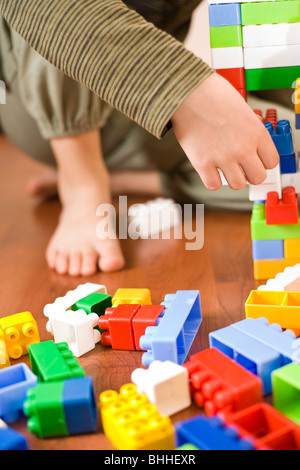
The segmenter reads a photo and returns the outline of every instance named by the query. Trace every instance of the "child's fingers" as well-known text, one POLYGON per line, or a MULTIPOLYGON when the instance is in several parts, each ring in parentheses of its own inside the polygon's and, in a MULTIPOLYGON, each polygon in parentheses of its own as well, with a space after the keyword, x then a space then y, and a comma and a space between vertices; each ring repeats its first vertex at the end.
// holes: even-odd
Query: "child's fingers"
POLYGON ((226 165, 222 170, 222 171, 231 189, 235 190, 239 190, 243 188, 244 188, 247 183, 245 175, 240 165, 236 164, 230 164, 226 165))
POLYGON ((218 171, 217 168, 210 166, 212 167, 206 168, 202 168, 197 170, 199 175, 207 189, 212 190, 210 191, 215 191, 221 188, 222 186, 222 182, 218 171))
POLYGON ((262 162, 258 156, 259 155, 256 155, 252 157, 254 158, 246 159, 248 160, 241 163, 245 175, 247 180, 250 184, 257 185, 262 183, 265 181, 267 174, 266 175, 266 170, 262 162))
POLYGON ((261 139, 258 145, 257 152, 259 157, 263 164, 266 169, 272 169, 279 164, 279 155, 274 144, 272 139, 268 131, 266 129, 265 135, 264 133, 263 139, 261 139))

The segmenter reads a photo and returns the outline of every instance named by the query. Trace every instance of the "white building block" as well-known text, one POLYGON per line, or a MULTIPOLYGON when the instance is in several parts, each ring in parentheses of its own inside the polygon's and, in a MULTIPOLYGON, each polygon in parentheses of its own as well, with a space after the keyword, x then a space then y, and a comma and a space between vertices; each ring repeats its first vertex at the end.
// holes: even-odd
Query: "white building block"
MULTIPOLYGON (((55 300, 52 304, 47 304, 44 308, 44 314, 49 320, 46 326, 47 331, 54 336, 53 318, 61 318, 76 302, 93 293, 107 294, 106 286, 92 283, 86 283, 80 285, 74 290, 68 292, 64 297, 60 297, 55 300)), ((73 310, 71 314, 74 314, 73 310)))
POLYGON ((300 194, 300 173, 299 172, 295 173, 281 174, 281 180, 282 186, 283 188, 287 186, 293 186, 295 189, 296 194, 300 194))
POLYGON ((251 201, 266 200, 268 192, 274 191, 278 192, 279 198, 283 197, 282 196, 282 185, 281 180, 280 169, 279 165, 272 170, 267 170, 267 178, 263 183, 259 185, 255 185, 249 184, 249 200, 251 201))
POLYGON ((255 69, 268 68, 279 67, 300 66, 300 44, 295 45, 275 46, 266 47, 262 47, 244 48, 244 69, 255 69))
POLYGON ((75 357, 80 357, 95 348, 96 343, 100 342, 101 338, 101 333, 97 330, 93 328, 98 325, 99 318, 96 313, 85 314, 87 313, 83 310, 73 311, 69 310, 67 311, 56 311, 51 318, 51 330, 49 332, 53 334, 55 343, 66 342, 75 357))
POLYGON ((150 402, 155 405, 159 412, 163 416, 170 416, 190 406, 191 404, 191 398, 189 388, 189 383, 188 372, 186 368, 170 361, 153 361, 150 365, 148 369, 138 369, 134 370, 131 376, 131 380, 137 387, 138 393, 145 394, 150 402))
POLYGON ((283 272, 276 275, 274 279, 269 279, 266 284, 258 287, 258 290, 273 291, 285 291, 286 286, 290 284, 300 277, 300 264, 297 264, 291 267, 287 267, 283 272))
POLYGON ((0 429, 4 429, 8 427, 6 423, 1 419, 0 420, 0 429))
POLYGON ((182 213, 181 206, 177 204, 171 199, 158 198, 154 200, 149 201, 145 204, 135 204, 129 207, 128 212, 128 220, 129 224, 128 231, 130 238, 136 238, 134 234, 138 234, 141 239, 153 238, 159 234, 168 230, 169 231, 172 227, 181 226, 182 220, 182 213))
MULTIPOLYGON (((280 183, 281 179, 280 169, 280 165, 277 165, 274 169, 268 170, 266 170, 266 174, 267 174, 265 181, 264 180, 263 184, 269 184, 280 183)), ((223 185, 228 185, 228 183, 224 175, 221 170, 218 169, 219 174, 221 178, 222 184, 223 185)))
POLYGON ((243 48, 239 46, 235 47, 215 48, 211 49, 212 64, 213 68, 217 69, 240 68, 244 68, 243 48))
POLYGON ((242 26, 243 40, 243 48, 254 47, 281 46, 288 45, 296 45, 300 44, 300 23, 282 23, 278 24, 250 25, 242 26))

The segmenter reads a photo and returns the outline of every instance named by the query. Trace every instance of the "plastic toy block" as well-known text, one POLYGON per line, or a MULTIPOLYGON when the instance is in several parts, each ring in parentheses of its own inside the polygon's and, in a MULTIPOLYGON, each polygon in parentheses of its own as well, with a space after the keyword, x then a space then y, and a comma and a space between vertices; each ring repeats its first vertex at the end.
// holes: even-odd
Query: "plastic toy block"
POLYGON ((120 388, 120 393, 110 390, 102 393, 99 398, 99 408, 101 412, 103 429, 107 437, 118 450, 174 450, 175 446, 174 439, 174 430, 171 422, 168 417, 162 417, 157 411, 154 405, 150 404, 146 396, 138 394, 135 384, 127 384, 120 388))
POLYGON ((10 366, 10 362, 4 338, 4 335, 1 329, 0 330, 0 370, 2 369, 10 366))
POLYGON ((132 325, 134 338, 135 348, 137 350, 142 350, 140 346, 140 339, 145 333, 147 326, 156 326, 158 319, 164 315, 165 306, 161 305, 144 305, 139 309, 135 315, 132 320, 132 325))
POLYGON ((64 409, 68 431, 70 435, 86 433, 96 432, 97 428, 97 407, 93 387, 92 377, 85 377, 74 379, 66 380, 64 384, 63 399, 64 409))
POLYGON ((288 155, 281 155, 280 158, 280 170, 282 174, 286 174, 295 173, 297 172, 297 165, 295 153, 294 154, 288 155))
POLYGON ((241 8, 242 25, 258 25, 267 24, 290 23, 300 23, 300 0, 281 1, 279 0, 275 2, 260 2, 242 3, 241 8))
POLYGON ((284 241, 284 254, 286 259, 300 259, 300 239, 290 239, 284 241))
POLYGON ((76 305, 76 303, 85 298, 91 294, 97 293, 105 295, 108 293, 105 286, 92 283, 86 283, 80 285, 74 290, 70 291, 63 297, 58 298, 51 304, 47 304, 44 308, 44 314, 49 320, 46 326, 48 332, 52 332, 52 327, 51 320, 54 313, 56 316, 61 315, 68 310, 72 310, 72 307, 76 305))
POLYGON ((16 314, 0 319, 0 328, 4 335, 8 356, 13 359, 19 359, 23 355, 27 355, 29 345, 40 342, 40 339, 37 324, 35 320, 30 312, 21 312, 23 313, 16 314))
POLYGON ((76 357, 80 357, 94 349, 96 344, 101 341, 101 333, 94 327, 98 327, 99 318, 97 313, 86 314, 85 310, 78 310, 74 311, 59 311, 53 312, 51 319, 51 323, 48 323, 48 327, 47 330, 53 335, 55 343, 66 343, 72 354, 76 357))
POLYGON ((272 374, 273 390, 273 405, 275 408, 294 422, 299 425, 300 423, 300 408, 299 404, 300 394, 300 369, 299 360, 300 358, 299 347, 298 352, 294 349, 294 353, 297 357, 298 363, 289 364, 277 370, 272 374))
POLYGON ((141 307, 140 305, 132 304, 127 305, 125 304, 120 304, 114 308, 110 308, 105 311, 105 315, 101 316, 98 320, 99 327, 103 330, 107 330, 102 333, 101 342, 104 345, 112 346, 113 349, 128 350, 135 350, 135 343, 132 322, 134 317, 141 307))
MULTIPOLYGON (((252 240, 275 240, 294 239, 299 238, 300 228, 300 221, 296 224, 287 225, 283 224, 275 225, 267 225, 265 215, 265 204, 254 204, 251 219, 251 236, 252 240)), ((280 269, 276 272, 284 271, 282 270, 287 266, 283 266, 283 269, 280 269)))
POLYGON ((97 427, 97 410, 91 377, 84 377, 49 383, 42 383, 28 391, 26 400, 23 407, 25 415, 28 417, 27 425, 30 432, 37 435, 41 438, 55 437, 95 432, 97 427))
POLYGON ((8 423, 15 423, 19 418, 19 412, 22 411, 24 401, 26 397, 26 393, 29 388, 36 386, 37 382, 37 378, 31 371, 26 364, 21 363, 9 367, 0 371, 0 416, 8 423))
POLYGON ((10 451, 15 450, 29 450, 25 437, 16 431, 12 429, 8 428, 4 422, 0 420, 0 450, 10 451))
POLYGON ((190 450, 194 451, 199 450, 201 450, 197 448, 197 447, 192 444, 188 443, 186 443, 181 446, 176 448, 175 450, 179 450, 186 451, 190 450))
POLYGON ((210 44, 211 48, 217 48, 234 47, 243 46, 242 37, 242 27, 239 25, 235 25, 233 26, 224 26, 210 27, 210 44))
POLYGON ((112 298, 111 296, 99 293, 92 293, 76 302, 72 307, 72 311, 80 310, 84 310, 88 314, 95 313, 99 316, 103 315, 106 309, 112 306, 112 298))
POLYGON ((179 291, 175 294, 166 294, 163 304, 165 308, 163 317, 158 319, 158 324, 154 327, 148 327, 145 332, 145 335, 140 338, 140 347, 148 352, 143 353, 142 362, 146 368, 155 360, 165 361, 169 360, 178 364, 182 365, 191 347, 196 334, 201 324, 202 320, 201 308, 199 291, 193 290, 179 291))
POLYGON ((131 238, 134 239, 140 238, 145 239, 154 238, 158 239, 160 233, 167 232, 169 235, 171 228, 178 226, 182 227, 182 220, 181 207, 172 199, 168 199, 160 197, 143 204, 134 204, 129 207, 128 212, 128 232, 131 238))
POLYGON ((247 94, 245 89, 237 89, 237 90, 240 94, 246 101, 247 98, 247 94))
POLYGON ((279 120, 275 129, 273 127, 270 123, 264 123, 265 127, 269 132, 280 156, 283 155, 289 155, 294 153, 294 147, 291 128, 290 124, 288 120, 279 120))
POLYGON ((223 4, 219 5, 213 4, 209 5, 209 23, 211 27, 221 26, 240 25, 241 21, 240 4, 236 3, 231 4, 223 4))
POLYGON ((267 403, 259 403, 232 415, 228 415, 224 418, 227 425, 232 426, 245 438, 250 438, 257 449, 266 450, 300 450, 300 428, 267 403))
POLYGON ((201 450, 232 450, 242 451, 256 450, 251 440, 241 437, 236 429, 232 426, 228 426, 217 416, 210 418, 203 416, 197 416, 192 418, 175 424, 177 442, 177 446, 181 446, 186 443, 190 443, 201 450))
POLYGON ((245 89, 245 76, 244 69, 242 68, 233 68, 235 69, 229 68, 231 69, 219 69, 215 71, 232 84, 235 88, 240 89, 245 89))
POLYGON ((189 373, 191 393, 196 404, 200 407, 204 409, 207 415, 211 416, 221 411, 228 413, 234 412, 249 406, 262 400, 262 381, 219 350, 213 347, 202 351, 192 356, 190 361, 184 364, 189 373))
POLYGON ((300 80, 299 77, 296 81, 295 91, 293 95, 293 100, 295 107, 295 114, 300 114, 300 80))
POLYGON ((257 290, 276 291, 297 291, 297 289, 292 289, 288 287, 292 285, 296 285, 299 281, 299 292, 300 290, 300 263, 295 265, 287 268, 282 272, 278 273, 274 279, 269 279, 265 285, 260 285, 257 290))
POLYGON ((299 216, 298 199, 296 195, 294 187, 284 187, 282 194, 282 198, 280 201, 277 192, 271 192, 267 194, 267 199, 265 205, 265 211, 266 221, 267 225, 290 224, 297 224, 299 221, 299 216))
POLYGON ((147 305, 152 305, 150 291, 147 289, 127 289, 122 288, 117 290, 113 297, 112 302, 112 307, 116 307, 121 304, 128 304, 147 305))
POLYGON ((300 44, 300 23, 282 23, 278 24, 249 25, 242 27, 243 43, 244 48, 253 47, 281 46, 286 45, 293 45, 300 44))
POLYGON ((300 114, 296 114, 295 117, 295 127, 297 130, 300 129, 300 114))
POLYGON ((212 66, 216 69, 241 68, 245 67, 244 66, 243 49, 240 45, 236 47, 223 47, 211 49, 212 66))
POLYGON ((189 386, 189 379, 187 369, 183 367, 168 361, 163 362, 159 361, 153 361, 147 370, 141 368, 134 370, 131 376, 131 380, 137 387, 137 392, 141 394, 145 394, 150 402, 154 405, 162 416, 171 416, 191 405, 191 400, 189 386))
POLYGON ((245 70, 246 88, 247 91, 253 91, 270 89, 293 88, 293 84, 298 76, 300 75, 300 66, 294 67, 277 67, 257 69, 245 70))
POLYGON ((284 259, 284 240, 252 240, 252 254, 254 260, 262 260, 271 259, 269 260, 278 259, 284 259))
POLYGON ((266 181, 268 180, 266 179, 263 183, 259 185, 255 185, 249 184, 249 200, 252 201, 265 201, 267 198, 267 194, 272 191, 274 191, 278 193, 279 197, 283 196, 282 195, 282 188, 280 176, 280 169, 278 164, 278 170, 276 170, 276 172, 278 171, 278 180, 273 182, 266 181))
POLYGON ((37 376, 39 382, 50 382, 86 376, 85 375, 84 369, 80 367, 78 360, 74 358, 66 343, 61 343, 55 344, 52 340, 29 346, 29 356, 32 370, 37 376))
POLYGON ((246 318, 257 318, 264 317, 271 323, 277 323, 283 328, 292 330, 298 337, 300 330, 300 292, 278 292, 274 291, 252 290, 245 304, 245 308, 246 318))
POLYGON ((294 265, 300 262, 300 259, 285 259, 281 260, 254 260, 253 263, 254 279, 258 280, 262 280, 271 278, 276 276, 277 273, 282 271, 286 268, 294 265))
MULTIPOLYGON (((271 122, 274 128, 276 127, 278 119, 277 116, 277 110, 273 108, 269 108, 271 109, 267 109, 266 112, 265 116, 263 116, 262 110, 258 109, 255 109, 253 110, 255 114, 259 116, 262 122, 271 122)), ((273 173, 272 169, 271 172, 273 173)))
POLYGON ((271 372, 276 369, 282 366, 282 357, 278 352, 235 328, 232 325, 210 333, 209 336, 210 346, 215 347, 249 371, 258 376, 263 383, 263 394, 266 395, 272 392, 271 377, 271 372))
POLYGON ((300 54, 300 44, 294 45, 287 45, 259 47, 249 47, 244 49, 244 64, 245 70, 250 69, 275 68, 276 67, 295 67, 300 65, 299 52, 300 54))

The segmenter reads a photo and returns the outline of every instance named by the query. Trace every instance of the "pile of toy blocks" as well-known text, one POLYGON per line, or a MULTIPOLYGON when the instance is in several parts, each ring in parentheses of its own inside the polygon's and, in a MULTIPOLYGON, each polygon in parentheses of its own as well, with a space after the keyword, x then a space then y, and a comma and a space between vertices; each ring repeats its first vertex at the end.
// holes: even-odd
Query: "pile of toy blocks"
MULTIPOLYGON (((103 430, 117 450, 300 450, 300 417, 298 403, 300 385, 299 344, 296 338, 300 333, 299 313, 295 305, 297 292, 283 292, 260 290, 251 292, 245 306, 246 319, 209 334, 210 347, 186 358, 202 320, 199 291, 179 291, 175 294, 167 294, 160 305, 152 305, 150 291, 146 289, 118 289, 113 296, 108 295, 105 286, 88 283, 79 286, 45 307, 44 312, 49 319, 48 330, 67 342, 49 341, 40 342, 37 325, 30 313, 13 315, 0 320, 2 349, 0 379, 0 449, 27 450, 28 446, 25 437, 8 427, 25 414, 29 431, 41 438, 59 437, 97 432, 99 412, 103 430), (120 350, 143 350, 142 367, 132 371, 131 382, 122 386, 120 390, 104 390, 96 401, 92 378, 88 377, 71 350, 83 353, 95 348, 95 341, 120 350), (188 420, 172 422, 171 417, 191 406, 193 401, 200 412, 188 420), (30 368, 24 363, 10 364, 7 358, 18 359, 29 353, 30 368), (273 406, 263 402, 263 397, 273 392, 273 406)), ((285 286, 290 280, 294 286, 300 273, 298 266, 284 277, 285 286)))
POLYGON ((246 98, 246 92, 251 91, 269 89, 290 88, 300 74, 300 0, 255 1, 251 0, 247 2, 225 0, 219 1, 209 0, 210 37, 212 52, 212 65, 217 72, 225 78, 246 98))

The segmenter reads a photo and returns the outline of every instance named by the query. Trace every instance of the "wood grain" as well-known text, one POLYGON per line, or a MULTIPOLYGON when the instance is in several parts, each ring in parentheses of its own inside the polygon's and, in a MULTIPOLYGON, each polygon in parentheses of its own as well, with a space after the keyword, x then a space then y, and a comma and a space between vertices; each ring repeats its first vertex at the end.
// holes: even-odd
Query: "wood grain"
MULTIPOLYGON (((186 240, 126 240, 122 242, 127 264, 122 272, 110 274, 99 273, 91 278, 73 278, 56 275, 47 268, 44 254, 49 239, 55 228, 60 209, 59 202, 54 200, 43 203, 31 200, 26 193, 27 179, 44 168, 21 155, 4 137, 0 137, 0 148, 1 168, 0 179, 2 199, 0 206, 1 225, 0 230, 0 318, 26 310, 31 311, 37 321, 42 342, 53 338, 45 330, 46 319, 43 315, 43 307, 79 284, 90 281, 106 285, 109 293, 113 295, 118 287, 146 287, 150 289, 153 303, 158 305, 163 299, 165 294, 175 292, 180 289, 200 289, 203 315, 203 321, 190 352, 192 354, 208 347, 208 333, 244 318, 244 303, 250 291, 260 284, 253 280, 249 213, 218 211, 205 211, 205 238, 204 249, 197 251, 185 251, 186 240)), ((108 389, 118 390, 124 384, 129 382, 133 370, 141 365, 141 352, 115 351, 98 343, 95 349, 78 360, 88 376, 92 376, 97 400, 101 392, 108 389)), ((50 450, 87 449, 91 450, 114 449, 102 431, 100 420, 97 434, 56 439, 39 440, 27 431, 26 420, 22 419, 12 427, 26 435, 31 449, 50 450)), ((174 422, 201 411, 193 406, 187 410, 173 417, 174 422)), ((19 361, 29 364, 27 355, 19 361)))

